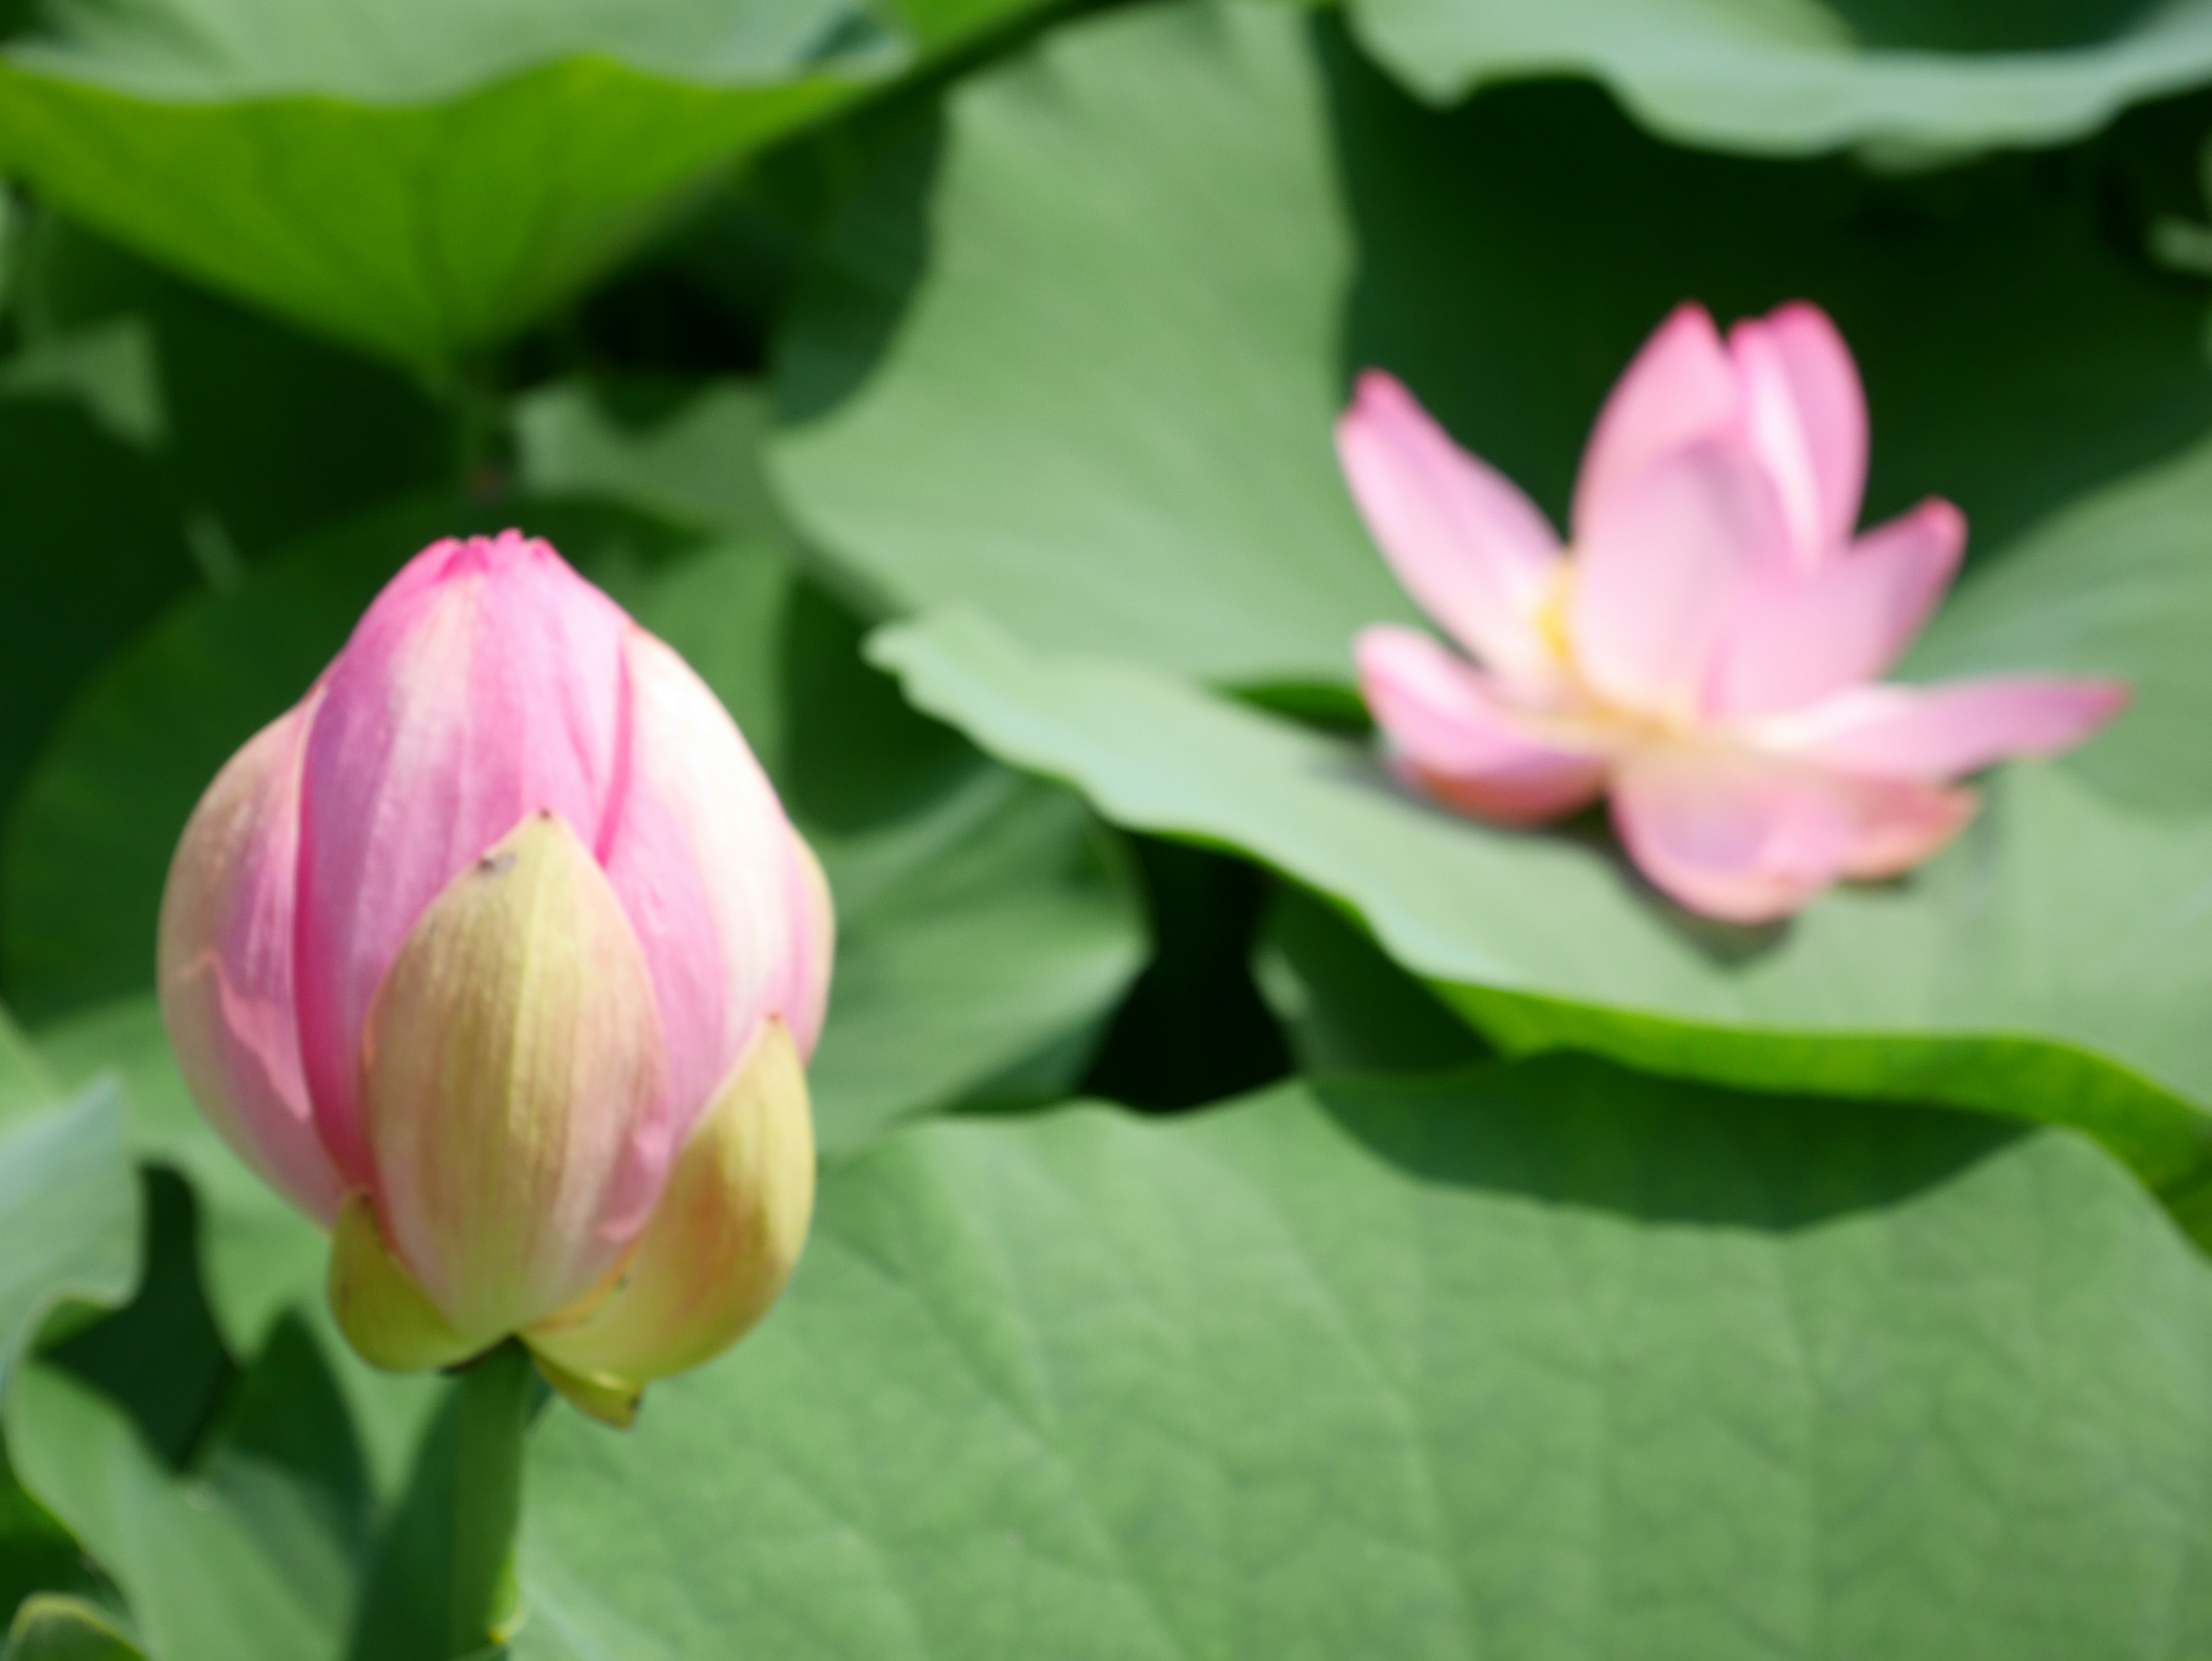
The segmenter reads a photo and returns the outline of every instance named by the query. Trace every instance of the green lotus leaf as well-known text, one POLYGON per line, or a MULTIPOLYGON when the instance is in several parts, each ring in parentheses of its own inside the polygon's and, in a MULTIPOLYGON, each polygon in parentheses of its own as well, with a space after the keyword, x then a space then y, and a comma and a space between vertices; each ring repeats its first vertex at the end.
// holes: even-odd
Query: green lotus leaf
POLYGON ((1422 97, 1449 103, 1502 80, 1577 72, 1602 82, 1652 131, 1681 142, 1776 153, 1804 153, 1863 143, 1925 156, 1992 147, 2061 143, 2095 130, 2126 106, 2212 81, 2212 4, 2144 4, 2134 0, 1591 0, 1526 7, 1504 0, 1352 0, 1352 27, 1376 57, 1422 97))
POLYGON ((2202 1260, 2120 1169, 2080 1138, 1967 1115, 1799 1099, 1776 1105, 1563 1058, 1410 1084, 1294 1086, 1164 1122, 1099 1109, 917 1126, 830 1175, 797 1281, 763 1328, 718 1363, 659 1385, 627 1439, 560 1413, 540 1425, 527 1470, 521 1661, 749 1653, 818 1661, 883 1658, 1455 1657, 1939 1661, 2127 1654, 2180 1661, 2211 1640, 2212 1281, 2202 1260))
POLYGON ((887 27, 855 0, 754 0, 737 7, 703 0, 510 0, 454 6, 431 0, 336 8, 311 0, 37 0, 9 9, 0 42, 0 167, 88 225, 220 288, 404 362, 433 369, 500 338, 571 295, 637 246, 689 194, 754 152, 932 52, 954 46, 1020 8, 985 0, 951 5, 918 0, 887 27))

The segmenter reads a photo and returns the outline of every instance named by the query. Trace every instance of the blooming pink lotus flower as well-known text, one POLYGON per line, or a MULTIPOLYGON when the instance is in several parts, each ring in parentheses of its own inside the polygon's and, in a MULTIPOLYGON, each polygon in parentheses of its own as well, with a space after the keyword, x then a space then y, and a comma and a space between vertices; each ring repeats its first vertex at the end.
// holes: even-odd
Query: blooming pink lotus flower
POLYGON ((250 741, 215 779, 188 824, 170 872, 159 932, 161 1009, 184 1076, 215 1128, 272 1184, 334 1232, 331 1294, 343 1330, 368 1360, 398 1371, 450 1366, 519 1333, 554 1384, 589 1412, 625 1423, 644 1382, 697 1365, 735 1341, 776 1299, 794 1262, 811 1215, 814 1157, 803 1072, 823 1016, 834 932, 825 883, 733 723, 688 666, 542 543, 514 533, 434 545, 398 574, 303 700, 250 741))
POLYGON ((1853 359, 1824 313, 1796 303, 1720 334, 1702 307, 1683 305, 1660 327, 1610 393, 1586 449, 1573 498, 1571 550, 1513 484, 1452 442, 1395 379, 1365 374, 1336 434, 1346 478, 1370 529, 1407 589, 1474 662, 1414 630, 1382 625, 1362 631, 1355 648, 1362 688, 1401 774, 1462 812, 1503 825, 1538 824, 1607 795, 1621 842, 1648 879, 1688 909, 1751 923, 1790 915, 1840 879, 1885 879, 1914 867, 1948 843, 1976 812, 1977 795, 1955 781, 2004 757, 2050 755, 2081 741, 2121 709, 2127 691, 2115 682, 2032 676, 1978 678, 1927 688, 1874 684, 1921 629, 1954 578, 1966 536, 1962 514, 1936 499, 1857 535, 1868 447, 1866 409, 1853 359))

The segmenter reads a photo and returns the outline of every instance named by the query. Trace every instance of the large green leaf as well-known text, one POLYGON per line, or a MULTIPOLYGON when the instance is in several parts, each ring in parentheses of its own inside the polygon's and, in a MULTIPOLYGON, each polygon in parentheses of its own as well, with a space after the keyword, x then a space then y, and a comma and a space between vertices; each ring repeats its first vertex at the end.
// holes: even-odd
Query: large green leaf
POLYGON ((1926 179, 1873 179, 1845 162, 1787 165, 1676 151, 1640 135, 1589 88, 1519 88, 1446 115, 1415 106, 1344 47, 1332 22, 1275 6, 1152 6, 1072 26, 955 91, 939 139, 897 159, 858 201, 796 313, 781 366, 786 423, 773 469, 801 526, 899 610, 969 602, 1039 645, 1111 651, 1238 684, 1346 680, 1355 628, 1411 615, 1346 498, 1328 440, 1351 372, 1376 363, 1398 372, 1462 438, 1559 513, 1598 400, 1648 331, 1685 295, 1734 316, 1804 295, 1835 313, 1863 362, 1874 411, 1873 514, 1941 492, 1967 510, 1979 558, 2081 491, 2182 446, 2212 423, 2212 383, 2200 351, 2201 289, 2147 267, 2095 151, 2040 167, 2014 157, 1926 179))
POLYGON ((1353 0, 1351 16, 1364 44, 1422 96, 1447 103, 1500 80, 1581 72, 1601 81, 1655 131, 1680 140, 1763 151, 1802 153, 1872 140, 1925 152, 2063 142, 2093 130, 2128 104, 2212 82, 2212 5, 2106 0, 1601 0, 1523 5, 1510 0, 1353 0))
POLYGON ((1327 672, 1344 657, 1342 618, 1404 616, 1405 603, 1376 560, 1358 557, 1359 532, 1328 461, 1328 421, 1338 392, 1337 313, 1352 269, 1346 222, 1332 188, 1326 123, 1298 15, 1288 8, 1157 10, 1064 28, 1018 66, 979 76, 954 95, 941 149, 902 156, 857 204, 793 324, 781 370, 787 415, 802 423, 771 455, 773 472, 804 527, 900 609, 969 597, 1052 642, 1138 650, 1181 666, 1249 679, 1327 672))
MULTIPOLYGON (((392 1561, 391 1536, 420 1527, 401 1520, 395 1502, 406 1471, 417 1463, 424 1422, 441 1393, 438 1380, 372 1376, 345 1348, 328 1319, 289 1314, 252 1334, 234 1362, 204 1293, 198 1238, 208 1205, 170 1171, 148 1171, 144 1275, 127 1305, 57 1337, 50 1329, 37 1360, 18 1369, 6 1402, 6 1432, 15 1470, 42 1513, 58 1517, 122 1601, 153 1661, 223 1657, 349 1655, 371 1566, 392 1561)), ((389 1601, 402 1603, 423 1589, 379 1571, 389 1601)))
POLYGON ((519 0, 455 7, 434 0, 336 8, 311 0, 30 0, 0 50, 0 165, 83 222, 211 283, 380 350, 425 364, 496 338, 571 293, 623 255, 688 189, 895 69, 906 53, 848 0, 757 0, 735 9, 712 0, 519 0))
POLYGON ((816 839, 839 905, 841 938, 830 1019, 810 1072, 820 1147, 831 1157, 863 1147, 896 1119, 972 1099, 1043 1098, 1063 1092, 1080 1071, 1108 1011, 1140 965, 1143 947, 1123 873, 1079 800, 996 767, 980 767, 927 807, 870 831, 816 839))
POLYGON ((1128 661, 1033 654, 977 615, 951 614, 881 636, 878 649, 922 708, 957 722, 1001 758, 1077 783, 1118 824, 1231 845, 1356 908, 1394 957, 1437 983, 1500 1043, 1517 1050, 1577 1043, 1656 1069, 1753 1085, 1951 1101, 2088 1129, 2176 1199, 2206 1177, 2212 1122, 2212 916, 2192 899, 2212 878, 2212 814, 2175 814, 2097 788, 2093 749, 2078 764, 2013 768, 1991 781, 1985 814, 1955 848, 1908 881, 1838 891, 1790 923, 1756 932, 1699 923, 1657 901, 1601 840, 1498 831, 1457 818, 1396 787, 1367 746, 1295 727, 1128 661))
POLYGON ((556 1414, 532 1446, 523 1542, 529 1661, 758 1654, 783 1658, 1528 1658, 2009 1661, 2192 1657, 2212 1642, 2212 1287, 2203 1262, 2118 1169, 2080 1139, 1962 1116, 1851 1104, 1753 1102, 1563 1059, 1406 1086, 1288 1087, 1166 1123, 1100 1110, 921 1127, 830 1176, 799 1280, 770 1322, 723 1361, 661 1386, 629 1438, 556 1414))
POLYGON ((71 1105, 0 1119, 0 1384, 9 1379, 18 1357, 35 1338, 45 1317, 64 1300, 112 1305, 129 1295, 138 1266, 138 1195, 126 1153, 120 1108, 112 1086, 93 1087, 71 1105))
MULTIPOLYGON (((152 1661, 337 1661, 345 1652, 371 1525, 368 1494, 345 1403, 313 1343, 295 1323, 277 1328, 211 1445, 186 1469, 175 1469, 147 1439, 124 1405, 91 1383, 48 1364, 23 1369, 9 1394, 5 1419, 10 1447, 25 1484, 65 1523, 126 1596, 137 1629, 152 1661)), ((142 1372, 156 1373, 166 1358, 150 1349, 138 1358, 142 1372)))

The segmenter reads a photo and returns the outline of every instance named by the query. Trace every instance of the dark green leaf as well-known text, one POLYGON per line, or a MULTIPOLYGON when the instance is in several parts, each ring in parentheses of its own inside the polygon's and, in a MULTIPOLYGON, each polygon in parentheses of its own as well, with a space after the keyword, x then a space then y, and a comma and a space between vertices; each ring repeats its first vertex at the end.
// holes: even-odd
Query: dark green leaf
MULTIPOLYGON (((453 416, 401 374, 253 314, 138 260, 103 240, 48 212, 33 222, 25 247, 21 307, 27 334, 35 345, 109 338, 119 324, 143 327, 159 447, 168 458, 198 541, 220 537, 235 554, 252 557, 331 519, 361 511, 404 491, 441 487, 459 472, 459 444, 453 416)), ((221 559, 222 550, 197 549, 204 565, 221 559)))
POLYGON ((143 1272, 129 1304, 46 1348, 44 1360, 102 1392, 127 1412, 140 1438, 170 1466, 180 1469, 194 1461, 237 1374, 203 1291, 193 1195, 175 1173, 158 1170, 143 1172, 143 1272))
POLYGON ((88 362, 17 357, 1 366, 13 372, 0 382, 0 705, 10 712, 0 732, 0 804, 12 800, 64 706, 100 663, 203 578, 185 542, 184 502, 165 463, 115 431, 115 404, 92 388, 101 382, 128 399, 129 335, 109 334, 88 362))
MULTIPOLYGON (((24 1600, 40 1593, 87 1587, 91 1579, 78 1545, 49 1512, 21 1488, 0 1445, 0 1618, 12 1621, 24 1600)), ((0 1661, 5 1661, 4 1649, 0 1649, 0 1661)))

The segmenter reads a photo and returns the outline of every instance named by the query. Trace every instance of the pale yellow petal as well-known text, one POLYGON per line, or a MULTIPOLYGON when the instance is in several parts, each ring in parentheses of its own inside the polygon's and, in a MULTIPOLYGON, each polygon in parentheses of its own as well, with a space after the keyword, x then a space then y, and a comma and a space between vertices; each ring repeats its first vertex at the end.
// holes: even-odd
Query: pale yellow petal
POLYGON ((445 889, 416 924, 379 989, 367 1024, 360 1099, 376 1176, 379 1214, 390 1244, 458 1331, 489 1342, 564 1308, 609 1274, 637 1236, 669 1166, 659 1020, 644 955, 613 891, 588 850, 558 815, 534 813, 445 889))
POLYGON ((454 1365, 486 1347, 456 1332, 411 1275, 384 1244, 368 1196, 358 1192, 345 1201, 334 1226, 328 1277, 328 1294, 337 1323, 356 1351, 372 1366, 395 1372, 426 1372, 454 1365))
POLYGON ((524 1333, 532 1349, 586 1387, 613 1393, 697 1366, 736 1342, 763 1317, 781 1293, 797 1262, 811 1219, 815 1171, 813 1135, 804 1072, 790 1031, 774 1018, 768 1020, 693 1131, 674 1168, 661 1202, 613 1289, 596 1305, 524 1333))

